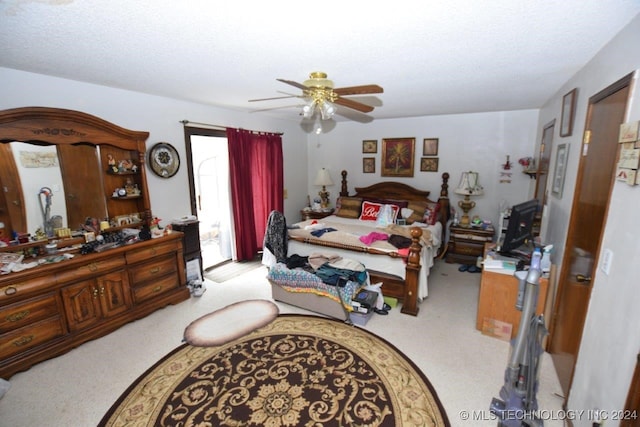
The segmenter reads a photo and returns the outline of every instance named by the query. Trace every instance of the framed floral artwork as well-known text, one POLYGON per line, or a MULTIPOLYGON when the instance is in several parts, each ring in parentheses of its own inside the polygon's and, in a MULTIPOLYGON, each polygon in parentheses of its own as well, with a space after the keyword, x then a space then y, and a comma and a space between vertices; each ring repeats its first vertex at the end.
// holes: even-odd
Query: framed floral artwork
POLYGON ((382 141, 382 159, 381 176, 392 177, 414 177, 414 171, 415 138, 384 138, 382 141))
POLYGON ((428 157, 423 157, 421 158, 420 167, 420 171, 427 172, 437 172, 438 170, 438 158, 428 157))
POLYGON ((373 157, 367 157, 363 158, 363 173, 375 173, 375 158, 373 157))
POLYGON ((362 143, 362 153, 377 153, 377 140, 364 140, 362 143))

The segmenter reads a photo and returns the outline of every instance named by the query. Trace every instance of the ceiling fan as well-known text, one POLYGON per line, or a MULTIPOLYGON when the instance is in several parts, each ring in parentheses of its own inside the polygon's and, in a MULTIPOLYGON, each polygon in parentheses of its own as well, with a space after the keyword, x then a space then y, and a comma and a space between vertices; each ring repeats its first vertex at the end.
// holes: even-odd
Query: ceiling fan
POLYGON ((335 104, 361 112, 366 113, 373 111, 374 107, 362 103, 348 98, 344 98, 344 96, 351 95, 360 95, 378 93, 383 93, 383 88, 377 85, 373 84, 338 88, 334 88, 333 81, 329 80, 326 73, 322 72, 311 72, 308 80, 306 80, 302 83, 284 79, 276 79, 279 81, 293 86, 302 90, 302 95, 293 95, 278 97, 248 100, 252 102, 295 97, 306 99, 307 103, 302 107, 302 115, 306 118, 312 118, 317 111, 323 120, 330 119, 336 111, 335 104))

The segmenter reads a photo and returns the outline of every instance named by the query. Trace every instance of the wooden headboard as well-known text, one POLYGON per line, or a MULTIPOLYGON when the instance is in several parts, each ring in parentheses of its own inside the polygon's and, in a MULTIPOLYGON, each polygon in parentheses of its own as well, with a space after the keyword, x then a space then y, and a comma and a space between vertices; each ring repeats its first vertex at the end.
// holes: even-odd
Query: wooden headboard
MULTIPOLYGON (((439 198, 435 201, 429 198, 430 191, 420 190, 403 183, 392 181, 384 181, 365 187, 355 187, 355 193, 351 196, 376 198, 381 199, 389 199, 413 201, 422 201, 426 200, 440 205, 438 221, 442 223, 444 230, 450 217, 450 210, 448 192, 448 184, 449 174, 445 171, 442 175, 442 180, 439 198)), ((349 196, 347 181, 347 170, 341 171, 342 179, 340 196, 349 196)))

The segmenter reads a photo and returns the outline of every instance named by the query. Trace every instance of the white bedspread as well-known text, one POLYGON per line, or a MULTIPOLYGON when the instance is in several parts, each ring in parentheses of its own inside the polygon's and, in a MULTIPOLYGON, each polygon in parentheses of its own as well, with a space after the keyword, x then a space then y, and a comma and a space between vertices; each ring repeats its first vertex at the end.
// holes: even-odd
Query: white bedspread
MULTIPOLYGON (((308 256, 313 253, 335 254, 361 262, 367 269, 379 271, 405 278, 406 266, 403 258, 393 258, 389 256, 371 254, 330 247, 307 244, 290 239, 288 243, 288 256, 295 254, 303 256, 308 256)), ((319 237, 320 240, 330 241, 337 238, 344 244, 366 246, 359 241, 359 237, 367 235, 373 231, 387 233, 384 229, 376 228, 375 222, 344 218, 332 215, 318 221, 321 227, 328 227, 337 229, 338 231, 328 232, 319 237), (349 226, 349 232, 339 231, 342 224, 349 226)), ((426 235, 430 234, 431 245, 424 242, 421 252, 421 267, 418 286, 418 299, 422 300, 428 296, 428 276, 441 243, 442 224, 438 223, 434 225, 425 227, 430 233, 422 232, 426 235)), ((379 250, 389 252, 396 252, 397 248, 385 241, 376 241, 369 246, 379 250)), ((308 236, 308 231, 304 231, 305 226, 310 225, 312 221, 304 221, 297 224, 302 230, 289 230, 290 235, 308 236)))

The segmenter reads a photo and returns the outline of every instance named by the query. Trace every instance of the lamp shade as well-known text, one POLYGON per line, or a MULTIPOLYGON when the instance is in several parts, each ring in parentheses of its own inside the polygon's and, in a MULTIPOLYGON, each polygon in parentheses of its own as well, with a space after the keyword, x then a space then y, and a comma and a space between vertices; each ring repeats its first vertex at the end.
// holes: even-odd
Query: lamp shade
POLYGON ((314 185, 321 186, 329 186, 333 185, 333 182, 331 178, 327 169, 323 168, 321 168, 318 172, 316 176, 314 181, 314 185))
POLYGON ((483 194, 483 189, 479 182, 479 173, 470 171, 468 172, 463 172, 459 183, 457 187, 454 191, 456 194, 465 195, 474 195, 474 196, 483 194))

